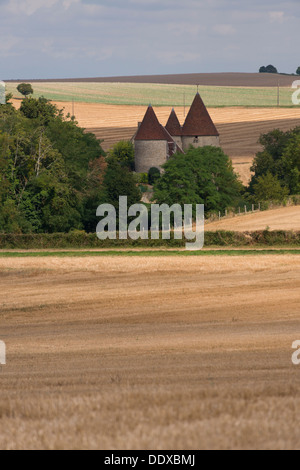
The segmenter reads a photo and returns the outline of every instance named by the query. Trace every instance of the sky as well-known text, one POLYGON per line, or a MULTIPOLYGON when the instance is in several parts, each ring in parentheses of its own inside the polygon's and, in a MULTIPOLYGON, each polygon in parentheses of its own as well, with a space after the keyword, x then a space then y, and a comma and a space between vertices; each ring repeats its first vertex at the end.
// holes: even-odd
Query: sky
POLYGON ((294 73, 300 64, 300 59, 297 45, 299 36, 300 0, 204 0, 13 0, 0 0, 0 80, 14 79, 107 77, 111 76, 188 73, 235 72, 257 72, 260 66, 274 64, 280 72, 294 73))

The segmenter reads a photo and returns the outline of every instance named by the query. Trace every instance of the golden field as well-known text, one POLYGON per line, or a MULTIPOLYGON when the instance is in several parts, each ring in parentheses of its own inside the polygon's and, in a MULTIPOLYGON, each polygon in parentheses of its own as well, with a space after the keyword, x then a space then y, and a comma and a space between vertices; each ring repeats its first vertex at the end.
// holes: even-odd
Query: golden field
POLYGON ((219 221, 215 221, 207 224, 206 228, 210 231, 225 230, 241 232, 249 231, 264 230, 267 228, 271 230, 282 230, 289 231, 291 230, 300 231, 300 206, 294 206, 290 207, 283 207, 266 211, 237 215, 233 217, 224 218, 219 221))
POLYGON ((300 257, 291 255, 251 256, 244 257, 173 257, 29 258, 0 258, 0 275, 1 339, 7 343, 7 363, 0 372, 1 389, 0 406, 0 449, 164 449, 266 449, 297 449, 300 445, 300 438, 297 429, 300 411, 300 368, 291 364, 292 342, 300 338, 299 306, 300 298, 300 257))

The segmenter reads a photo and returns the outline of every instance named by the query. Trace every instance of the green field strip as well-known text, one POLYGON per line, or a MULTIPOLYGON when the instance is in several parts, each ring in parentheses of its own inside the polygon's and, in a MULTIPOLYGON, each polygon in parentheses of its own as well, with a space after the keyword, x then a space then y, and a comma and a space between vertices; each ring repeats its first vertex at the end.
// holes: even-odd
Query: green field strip
MULTIPOLYGON (((150 103, 154 106, 184 106, 182 105, 190 106, 195 95, 196 90, 196 86, 185 85, 147 84, 133 83, 65 83, 32 83, 35 98, 43 96, 51 100, 69 102, 73 100, 78 102, 112 104, 121 105, 147 105, 150 103)), ((217 86, 200 86, 199 91, 205 103, 209 107, 245 106, 254 107, 273 107, 277 106, 277 93, 278 91, 276 87, 239 87, 217 86)), ((292 95, 295 90, 287 87, 285 88, 280 88, 280 107, 295 107, 292 103, 292 95)), ((7 91, 13 93, 14 97, 19 98, 23 97, 16 91, 17 83, 7 83, 7 91)))
POLYGON ((166 251, 162 250, 160 251, 156 250, 148 251, 119 251, 115 250, 107 251, 52 251, 38 252, 34 251, 22 252, 0 252, 0 258, 28 258, 51 257, 105 257, 110 256, 137 257, 146 256, 144 257, 179 256, 246 256, 253 255, 251 256, 276 255, 300 255, 300 249, 271 249, 249 250, 237 250, 239 249, 232 250, 212 250, 190 251, 166 251))

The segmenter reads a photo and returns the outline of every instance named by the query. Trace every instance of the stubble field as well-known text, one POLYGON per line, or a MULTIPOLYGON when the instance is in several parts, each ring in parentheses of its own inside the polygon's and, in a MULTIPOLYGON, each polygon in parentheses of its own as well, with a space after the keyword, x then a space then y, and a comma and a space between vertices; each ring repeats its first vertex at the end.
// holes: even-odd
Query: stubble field
POLYGON ((266 211, 237 215, 233 217, 224 218, 207 224, 207 230, 214 231, 224 230, 242 232, 249 231, 264 230, 267 228, 270 230, 300 231, 300 206, 293 206, 291 207, 282 207, 266 211))
POLYGON ((294 449, 300 446, 298 427, 300 408, 300 370, 291 363, 292 342, 299 339, 300 258, 292 255, 250 256, 222 257, 81 258, 0 258, 1 289, 0 294, 1 328, 0 339, 7 343, 7 364, 0 373, 1 390, 0 405, 0 449, 45 448, 158 449, 255 448, 294 449))

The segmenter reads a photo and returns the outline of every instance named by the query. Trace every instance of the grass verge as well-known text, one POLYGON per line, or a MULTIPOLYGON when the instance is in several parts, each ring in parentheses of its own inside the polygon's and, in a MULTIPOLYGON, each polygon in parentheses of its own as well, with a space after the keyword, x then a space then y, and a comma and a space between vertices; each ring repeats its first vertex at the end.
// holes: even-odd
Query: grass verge
POLYGON ((300 249, 268 249, 264 250, 212 250, 190 251, 176 251, 178 250, 166 251, 163 250, 159 251, 101 251, 70 251, 30 252, 32 251, 24 252, 0 252, 0 258, 48 257, 98 257, 117 256, 148 257, 171 256, 230 256, 265 255, 300 255, 300 249))

